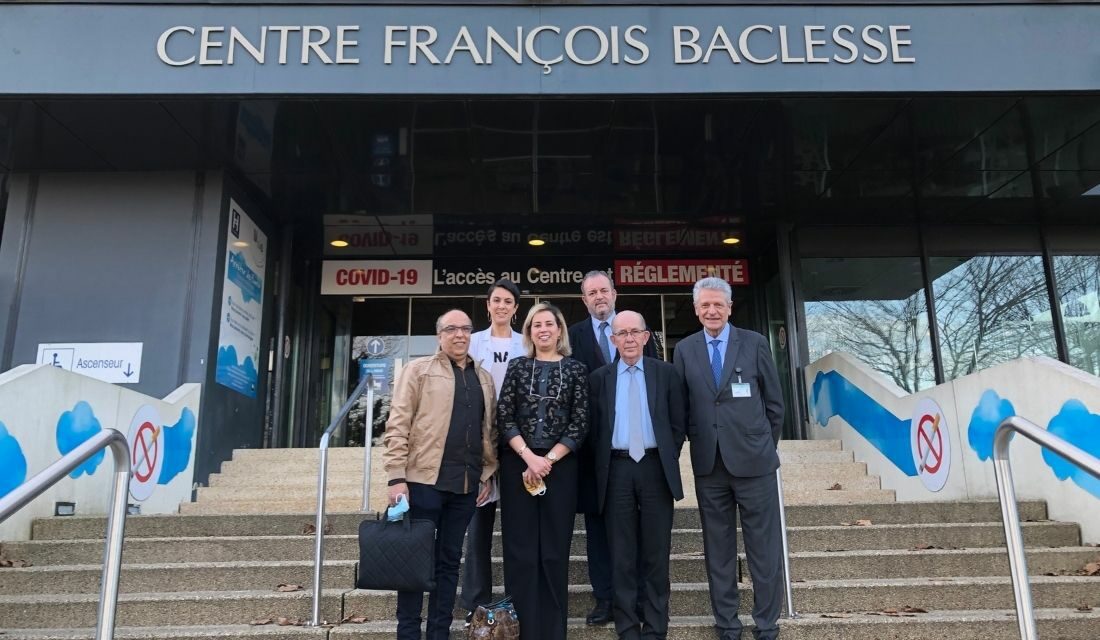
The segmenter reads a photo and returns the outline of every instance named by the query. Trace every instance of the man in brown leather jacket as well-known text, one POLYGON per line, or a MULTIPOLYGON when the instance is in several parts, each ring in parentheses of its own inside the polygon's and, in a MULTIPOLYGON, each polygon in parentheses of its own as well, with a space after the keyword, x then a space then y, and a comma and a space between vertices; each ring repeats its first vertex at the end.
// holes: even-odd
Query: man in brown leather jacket
MULTIPOLYGON (((389 497, 391 506, 403 495, 410 505, 407 517, 432 520, 436 526, 436 590, 430 594, 427 621, 427 640, 447 640, 453 616, 463 539, 477 500, 486 498, 490 487, 488 481, 497 468, 496 435, 491 423, 495 412, 495 391, 491 375, 467 354, 473 326, 469 316, 458 309, 443 314, 435 323, 441 351, 435 355, 411 361, 401 372, 394 390, 384 438, 385 443, 384 464, 389 480, 389 497)), ((419 640, 423 593, 399 591, 397 606, 397 640, 419 640)))

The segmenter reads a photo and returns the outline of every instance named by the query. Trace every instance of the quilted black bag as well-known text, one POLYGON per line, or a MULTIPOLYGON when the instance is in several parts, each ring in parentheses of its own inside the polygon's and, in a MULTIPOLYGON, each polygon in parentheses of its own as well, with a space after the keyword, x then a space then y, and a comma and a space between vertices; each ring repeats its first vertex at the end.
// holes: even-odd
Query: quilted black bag
POLYGON ((360 589, 429 592, 435 590, 435 525, 431 520, 412 519, 407 515, 399 522, 389 522, 380 515, 375 519, 366 519, 361 522, 358 533, 360 556, 356 585, 360 589))

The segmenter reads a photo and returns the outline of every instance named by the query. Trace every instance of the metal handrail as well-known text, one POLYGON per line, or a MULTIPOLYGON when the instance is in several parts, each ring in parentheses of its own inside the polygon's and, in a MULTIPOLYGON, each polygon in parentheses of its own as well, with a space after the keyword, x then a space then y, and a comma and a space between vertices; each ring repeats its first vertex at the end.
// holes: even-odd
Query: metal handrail
POLYGON ((114 636, 115 621, 129 486, 131 470, 129 449, 125 435, 110 427, 99 432, 39 473, 0 499, 0 523, 5 520, 62 479, 87 460, 107 447, 111 449, 114 465, 111 509, 108 513, 103 569, 97 615, 96 640, 111 640, 114 636))
MULTIPOLYGON (((311 618, 307 626, 319 626, 323 624, 320 618, 321 589, 323 566, 323 547, 325 508, 327 485, 328 456, 329 442, 334 432, 346 417, 355 402, 372 381, 371 376, 364 376, 322 435, 319 444, 320 460, 318 476, 318 500, 315 523, 315 538, 313 584, 313 596, 311 618)), ((369 448, 371 425, 367 423, 364 446, 369 448)))
POLYGON ((1053 451, 1100 480, 1100 460, 1079 448, 1022 417, 1012 416, 1002 422, 995 433, 993 459, 1003 525, 1005 532, 1020 637, 1024 640, 1038 640, 1038 635, 1035 621, 1022 534, 1009 455, 1009 448, 1014 434, 1018 433, 1038 444, 1053 451))
POLYGON ((793 619, 798 617, 794 607, 793 598, 792 581, 790 567, 790 553, 787 529, 787 522, 785 510, 785 504, 781 469, 777 468, 776 473, 779 501, 779 515, 780 519, 783 560, 787 608, 787 617, 793 619))

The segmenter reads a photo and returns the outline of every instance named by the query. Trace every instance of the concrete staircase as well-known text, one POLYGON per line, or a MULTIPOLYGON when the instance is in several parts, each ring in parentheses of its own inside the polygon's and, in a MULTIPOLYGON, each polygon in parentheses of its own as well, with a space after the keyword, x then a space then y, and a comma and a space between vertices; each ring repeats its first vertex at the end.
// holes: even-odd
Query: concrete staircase
MULTIPOLYGON (((336 513, 359 507, 363 450, 334 451, 333 487, 345 487, 330 500, 332 533, 327 538, 322 617, 334 623, 353 616, 367 621, 316 629, 276 624, 309 618, 312 536, 303 535, 314 508, 316 451, 241 451, 180 516, 137 516, 128 520, 117 637, 171 639, 238 637, 271 640, 305 637, 359 640, 394 637, 395 594, 354 590, 357 513, 336 513), (302 585, 301 591, 277 591, 279 584, 302 585)), ((782 622, 784 640, 995 639, 1016 637, 1013 602, 997 502, 895 503, 837 443, 785 443, 781 449, 787 493, 795 603, 801 618, 782 622)), ((2 544, 3 557, 33 563, 25 568, 0 568, 0 640, 92 637, 105 519, 89 517, 44 518, 34 523, 33 541, 2 544)), ((1040 631, 1044 640, 1097 640, 1100 636, 1100 577, 1073 575, 1088 563, 1100 560, 1100 549, 1082 545, 1077 525, 1047 521, 1043 502, 1020 504, 1040 631)), ((713 638, 698 513, 688 500, 676 513, 672 563, 672 639, 713 638)), ((592 603, 585 570, 583 521, 577 521, 571 572, 571 639, 614 639, 612 628, 587 628, 582 619, 592 603)), ((751 586, 745 574, 744 614, 748 613, 751 586)), ((464 637, 457 624, 454 638, 464 637)))

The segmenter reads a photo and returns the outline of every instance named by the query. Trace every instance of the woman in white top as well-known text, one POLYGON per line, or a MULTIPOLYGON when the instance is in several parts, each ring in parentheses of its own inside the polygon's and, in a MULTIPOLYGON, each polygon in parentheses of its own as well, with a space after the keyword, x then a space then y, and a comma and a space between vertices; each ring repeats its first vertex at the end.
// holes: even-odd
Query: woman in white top
MULTIPOLYGON (((509 360, 525 355, 522 334, 511 328, 517 311, 520 293, 518 286, 509 279, 499 279, 489 289, 486 301, 487 314, 490 321, 490 327, 471 336, 469 354, 482 367, 492 374, 498 399, 509 360)), ((467 542, 462 587, 462 606, 469 612, 465 620, 468 626, 476 606, 490 603, 492 599, 492 574, 491 557, 493 530, 495 522, 498 492, 494 491, 490 501, 478 507, 467 531, 467 542)))

